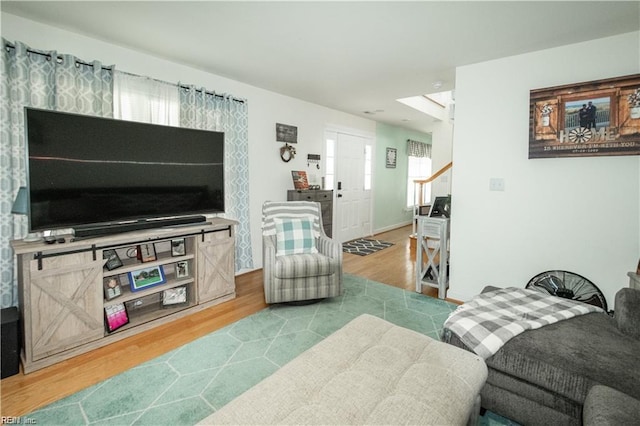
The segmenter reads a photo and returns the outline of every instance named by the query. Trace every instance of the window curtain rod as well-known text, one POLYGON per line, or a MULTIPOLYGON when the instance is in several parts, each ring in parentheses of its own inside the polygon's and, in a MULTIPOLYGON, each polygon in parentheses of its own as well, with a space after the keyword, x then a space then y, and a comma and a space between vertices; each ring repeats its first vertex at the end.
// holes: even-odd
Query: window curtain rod
MULTIPOLYGON (((44 52, 28 48, 27 52, 31 54, 35 54, 46 57, 50 60, 53 59, 52 55, 49 53, 44 53, 44 52)), ((82 65, 91 67, 95 66, 91 63, 89 63, 76 59, 75 62, 78 65, 82 65)), ((15 45, 9 42, 5 43, 5 48, 8 52, 12 49, 16 50, 15 49, 15 45)), ((101 69, 108 71, 113 71, 113 66, 102 66, 101 69)), ((63 60, 63 56, 59 55, 55 58, 58 63, 61 63, 63 60)))
MULTIPOLYGON (((213 96, 219 98, 224 99, 225 97, 224 95, 213 92, 207 91, 203 89, 193 89, 197 92, 203 92, 207 95, 213 96)), ((234 96, 229 96, 230 99, 236 102, 241 103, 245 103, 245 100, 233 97, 234 96)), ((188 90, 192 90, 192 88, 186 85, 177 84, 178 87, 182 89, 188 90)))
MULTIPOLYGON (((53 59, 51 54, 28 48, 27 51, 29 53, 35 54, 47 57, 49 59, 53 59)), ((5 49, 8 51, 15 49, 15 45, 9 42, 5 42, 5 49)), ((205 91, 205 94, 217 97, 223 99, 225 96, 218 94, 214 92, 205 91)), ((93 67, 93 64, 89 63, 76 59, 76 64, 93 67)), ((176 86, 183 89, 188 90, 192 90, 189 86, 177 84, 176 86)), ((240 99, 233 97, 229 97, 234 101, 241 103, 245 103, 244 99, 240 99)), ((102 65, 102 70, 113 71, 113 67, 111 66, 107 67, 102 65)), ((140 77, 139 75, 127 72, 121 71, 117 71, 131 76, 140 77)), ((164 81, 148 77, 153 80, 165 84, 173 84, 164 81)), ((59 55, 55 58, 59 63, 63 61, 63 57, 59 55)), ((196 92, 201 92, 203 89, 196 89, 195 88, 196 92)))
MULTIPOLYGON (((181 84, 176 84, 157 79, 150 77, 144 77, 157 82, 163 84, 174 86, 176 86, 181 89, 188 90, 194 90, 197 92, 201 92, 204 90, 204 94, 212 96, 223 99, 227 96, 224 95, 202 89, 194 89, 190 86, 181 84)), ((118 72, 124 74, 135 77, 142 77, 136 74, 124 71, 118 70, 118 72)), ((234 96, 229 96, 230 99, 236 102, 241 103, 245 103, 245 100, 233 97, 234 96)))

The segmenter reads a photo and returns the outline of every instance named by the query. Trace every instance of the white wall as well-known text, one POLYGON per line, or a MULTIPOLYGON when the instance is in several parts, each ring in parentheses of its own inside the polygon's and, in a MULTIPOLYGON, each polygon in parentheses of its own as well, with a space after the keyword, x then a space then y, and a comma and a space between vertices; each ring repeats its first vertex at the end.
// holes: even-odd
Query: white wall
POLYGON ((640 257, 640 177, 640 162, 638 156, 616 157, 544 159, 528 160, 529 90, 640 73, 640 31, 627 34, 458 68, 456 84, 456 110, 453 158, 450 297, 465 300, 480 292, 485 285, 524 287, 528 280, 538 273, 554 269, 569 270, 585 276, 602 289, 612 309, 616 290, 628 285, 627 272, 635 269, 640 257), (504 178, 505 192, 489 192, 489 180, 493 177, 504 178))
MULTIPOLYGON (((449 113, 447 109, 444 121, 434 122, 429 129, 432 135, 432 172, 435 173, 452 161, 452 149, 454 122, 448 118, 449 113)), ((446 196, 451 194, 452 169, 450 169, 432 182, 431 200, 434 201, 436 196, 446 196)))
POLYGON ((324 155, 324 126, 341 127, 370 135, 375 133, 375 122, 282 95, 149 55, 8 14, 2 13, 2 36, 11 41, 21 41, 33 48, 46 50, 55 49, 59 52, 72 54, 84 60, 99 60, 105 65, 115 64, 117 69, 170 82, 192 84, 222 93, 228 93, 248 100, 249 116, 249 158, 250 174, 249 179, 252 240, 254 267, 261 267, 261 205, 266 200, 286 200, 286 189, 293 189, 291 170, 303 170, 320 175, 324 172, 313 165, 308 169, 306 159, 308 153, 324 155), (275 122, 298 126, 297 157, 285 164, 280 158, 279 149, 283 144, 275 141, 275 122))

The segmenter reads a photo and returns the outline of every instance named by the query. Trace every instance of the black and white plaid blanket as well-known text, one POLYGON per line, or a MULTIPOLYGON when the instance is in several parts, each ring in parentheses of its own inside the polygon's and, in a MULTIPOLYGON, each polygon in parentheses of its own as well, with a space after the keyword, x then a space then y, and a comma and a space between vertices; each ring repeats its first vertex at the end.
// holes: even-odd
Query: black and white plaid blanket
POLYGON ((593 312, 604 312, 601 308, 591 305, 530 290, 511 287, 492 291, 478 295, 469 302, 458 307, 448 318, 444 323, 445 339, 449 332, 456 334, 464 344, 478 355, 486 359, 493 355, 510 339, 525 331, 534 329, 566 319, 593 312))

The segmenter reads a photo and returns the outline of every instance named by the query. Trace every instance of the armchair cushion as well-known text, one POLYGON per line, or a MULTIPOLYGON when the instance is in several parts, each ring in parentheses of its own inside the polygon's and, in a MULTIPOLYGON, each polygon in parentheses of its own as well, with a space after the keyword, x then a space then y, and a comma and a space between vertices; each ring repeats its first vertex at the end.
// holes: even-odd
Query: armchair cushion
POLYGON ((315 242, 315 234, 312 220, 305 218, 273 218, 276 229, 276 256, 282 256, 300 254, 312 254, 318 252, 315 242))
POLYGON ((283 279, 302 278, 318 276, 326 276, 335 273, 339 267, 338 261, 319 253, 298 254, 287 256, 281 256, 276 258, 274 269, 274 277, 283 279))

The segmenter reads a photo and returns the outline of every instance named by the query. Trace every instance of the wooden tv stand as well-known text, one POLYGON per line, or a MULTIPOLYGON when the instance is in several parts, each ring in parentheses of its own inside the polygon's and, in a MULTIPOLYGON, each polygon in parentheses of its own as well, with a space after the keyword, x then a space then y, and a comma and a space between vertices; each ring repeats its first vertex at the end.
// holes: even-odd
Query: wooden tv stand
POLYGON ((17 240, 11 243, 17 257, 21 326, 23 333, 21 359, 26 374, 203 309, 235 298, 235 221, 215 217, 208 222, 195 225, 132 232, 73 241, 71 236, 65 236, 65 243, 47 244, 43 242, 30 243, 17 240), (165 282, 131 291, 130 278, 147 268, 164 273, 165 282), (112 305, 125 304, 129 323, 109 332, 106 327, 105 313, 112 305), (136 258, 136 247, 151 243, 157 259, 144 262, 136 258), (102 252, 106 250, 115 250, 124 265, 108 271, 102 252), (121 285, 120 295, 108 300, 104 287, 111 277, 119 280, 121 285), (182 296, 186 289, 186 296, 163 300, 163 296, 182 296), (172 242, 179 248, 172 251, 172 242), (182 250, 179 244, 183 239, 184 245, 182 250))

